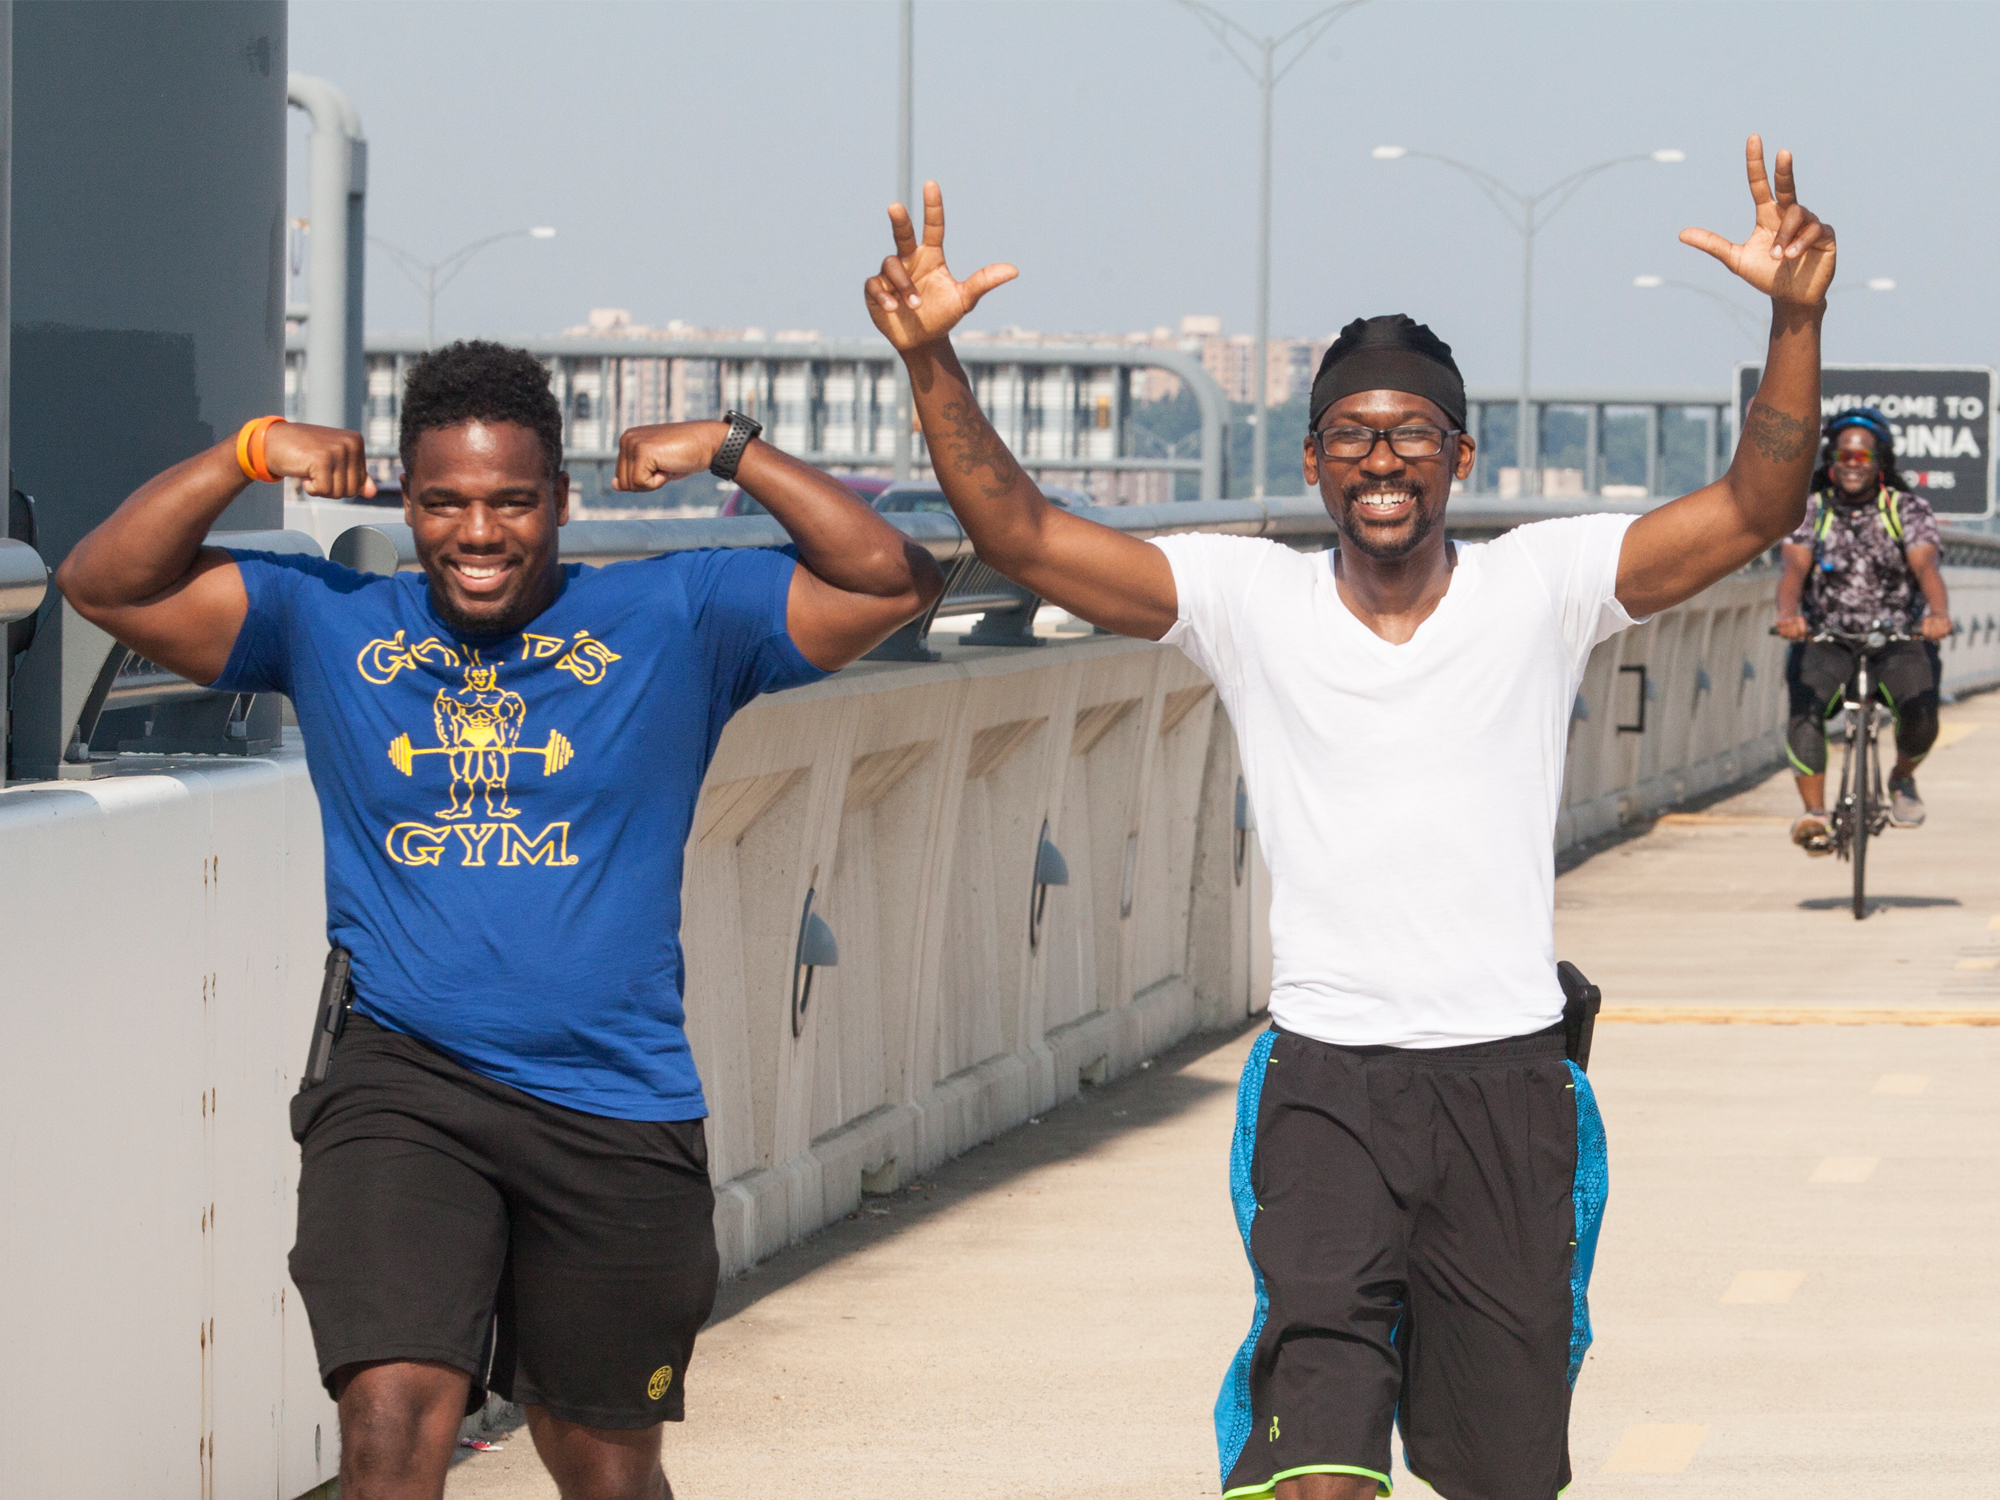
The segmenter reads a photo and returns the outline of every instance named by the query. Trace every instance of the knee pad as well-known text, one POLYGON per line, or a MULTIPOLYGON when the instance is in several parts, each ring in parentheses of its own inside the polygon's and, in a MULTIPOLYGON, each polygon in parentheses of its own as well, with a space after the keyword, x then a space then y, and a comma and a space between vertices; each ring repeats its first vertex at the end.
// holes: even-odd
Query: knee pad
POLYGON ((1928 753, 1935 743, 1939 730, 1939 696, 1935 690, 1917 695, 1899 706, 1897 720, 1896 743, 1899 754, 1912 761, 1919 760, 1928 753))
POLYGON ((1787 756, 1794 770, 1800 775, 1817 775, 1825 773, 1827 761, 1826 734, 1823 718, 1818 713, 1794 714, 1789 721, 1787 733, 1787 756))

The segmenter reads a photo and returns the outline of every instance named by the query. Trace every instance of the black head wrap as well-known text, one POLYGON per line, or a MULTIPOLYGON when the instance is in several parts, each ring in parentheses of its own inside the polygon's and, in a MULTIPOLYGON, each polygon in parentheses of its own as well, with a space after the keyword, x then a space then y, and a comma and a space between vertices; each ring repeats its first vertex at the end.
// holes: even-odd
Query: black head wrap
POLYGON ((1323 411, 1337 400, 1361 392, 1387 389, 1417 395, 1436 403, 1457 430, 1464 431, 1467 410, 1464 382, 1448 346, 1427 328, 1400 314, 1355 320, 1346 326, 1324 357, 1312 386, 1309 425, 1316 427, 1323 411))

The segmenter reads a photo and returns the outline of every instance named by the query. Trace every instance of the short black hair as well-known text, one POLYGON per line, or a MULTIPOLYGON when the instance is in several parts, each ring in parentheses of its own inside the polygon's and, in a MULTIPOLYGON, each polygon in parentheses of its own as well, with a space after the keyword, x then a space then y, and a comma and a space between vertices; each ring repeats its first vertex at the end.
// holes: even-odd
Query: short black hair
POLYGON ((543 447, 550 479, 561 470, 563 461, 562 416, 551 388, 550 373, 537 357, 527 351, 484 339, 455 342, 419 357, 408 369, 401 401, 399 455, 406 474, 410 471, 417 440, 427 431, 452 427, 471 421, 516 423, 534 432, 543 447))

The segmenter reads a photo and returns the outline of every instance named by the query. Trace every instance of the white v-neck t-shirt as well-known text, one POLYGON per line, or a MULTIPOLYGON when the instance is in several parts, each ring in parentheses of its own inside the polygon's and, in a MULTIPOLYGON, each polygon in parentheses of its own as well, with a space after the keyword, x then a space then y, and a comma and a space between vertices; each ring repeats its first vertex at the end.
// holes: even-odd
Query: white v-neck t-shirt
POLYGON ((1332 551, 1308 555, 1267 540, 1192 533, 1160 539, 1178 588, 1178 621, 1164 637, 1211 676, 1236 730, 1257 835, 1271 877, 1272 1019, 1282 1028, 1326 1043, 1430 1048, 1483 1042, 1540 1031, 1562 1016, 1553 939, 1553 845, 1572 709, 1592 646, 1634 622, 1614 597, 1619 554, 1631 516, 1597 515, 1525 525, 1488 544, 1460 545, 1446 595, 1406 645, 1390 645, 1355 617, 1338 596, 1332 551))

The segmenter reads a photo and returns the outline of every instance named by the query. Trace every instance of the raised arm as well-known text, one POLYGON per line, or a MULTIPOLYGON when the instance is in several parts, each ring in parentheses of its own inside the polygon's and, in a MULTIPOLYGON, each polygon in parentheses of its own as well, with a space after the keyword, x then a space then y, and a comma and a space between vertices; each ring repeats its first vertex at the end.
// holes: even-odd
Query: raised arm
POLYGON ((1771 337, 1763 374, 1729 469, 1721 479, 1651 512, 1632 525, 1623 544, 1617 586, 1618 599, 1632 614, 1650 614, 1683 601, 1740 567, 1796 527, 1804 512, 1819 430, 1820 330, 1836 256, 1833 230, 1797 201, 1789 151, 1777 155, 1775 192, 1766 178, 1761 138, 1753 134, 1747 142, 1747 171, 1756 217, 1753 233, 1740 245, 1703 228, 1683 230, 1681 241, 1710 254, 1772 301, 1771 337))
MULTIPOLYGON (((831 477, 760 440, 753 440, 740 458, 736 481, 777 519, 798 547, 801 564, 795 571, 788 598, 787 627, 795 646, 816 666, 833 671, 853 661, 929 607, 943 589, 943 578, 935 560, 854 494, 831 477)), ((630 491, 654 491, 673 479, 708 470, 729 431, 726 422, 691 422, 628 429, 621 437, 615 488, 630 491)))
POLYGON ((906 210, 898 203, 889 210, 897 250, 864 286, 869 315, 907 363, 920 424, 940 483, 982 560, 1006 576, 1084 619, 1117 633, 1158 640, 1176 621, 1178 604, 1171 568, 1160 549, 1053 507, 1021 468, 980 409, 968 378, 949 342, 949 331, 991 290, 1018 275, 1012 265, 989 265, 964 282, 956 281, 943 258, 944 219, 940 189, 934 181, 925 183, 925 228, 920 242, 906 210))
MULTIPOLYGON (((57 587, 80 614, 141 655, 182 676, 206 684, 221 675, 248 610, 247 596, 237 566, 224 551, 202 545, 214 522, 248 483, 233 437, 149 480, 73 548, 56 573, 57 587)), ((359 433, 281 422, 267 430, 264 449, 267 473, 301 480, 306 494, 325 499, 373 493, 359 433)))

